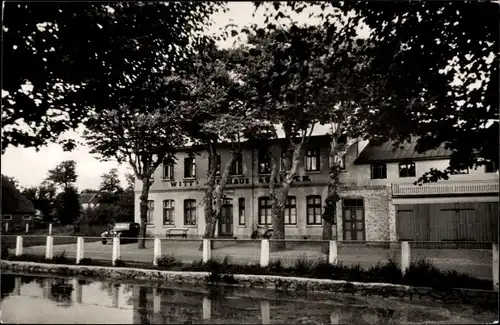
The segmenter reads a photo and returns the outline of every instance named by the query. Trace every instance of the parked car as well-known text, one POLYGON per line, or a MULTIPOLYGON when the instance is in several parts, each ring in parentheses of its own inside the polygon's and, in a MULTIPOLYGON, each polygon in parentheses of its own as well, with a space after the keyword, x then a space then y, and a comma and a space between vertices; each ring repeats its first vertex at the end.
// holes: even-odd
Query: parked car
POLYGON ((101 234, 102 242, 103 245, 107 244, 108 240, 112 241, 112 238, 116 237, 120 238, 120 243, 129 242, 137 242, 137 238, 139 234, 140 228, 140 223, 116 223, 112 229, 101 234))

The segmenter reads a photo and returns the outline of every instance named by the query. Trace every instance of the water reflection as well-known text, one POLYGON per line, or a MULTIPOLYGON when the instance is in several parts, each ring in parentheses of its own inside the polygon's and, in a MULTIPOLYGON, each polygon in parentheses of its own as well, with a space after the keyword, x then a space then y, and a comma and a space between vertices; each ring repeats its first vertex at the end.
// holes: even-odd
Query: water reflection
POLYGON ((58 277, 47 278, 1 274, 1 305, 3 322, 12 323, 123 323, 152 324, 179 323, 183 324, 222 323, 281 324, 285 323, 304 324, 370 324, 377 323, 398 324, 410 322, 415 324, 433 322, 454 323, 467 323, 490 322, 496 319, 494 311, 476 311, 468 306, 443 305, 435 302, 409 301, 371 297, 364 298, 356 296, 336 295, 310 295, 291 293, 276 293, 265 290, 206 289, 192 286, 169 288, 158 285, 154 287, 113 281, 100 282, 58 277))

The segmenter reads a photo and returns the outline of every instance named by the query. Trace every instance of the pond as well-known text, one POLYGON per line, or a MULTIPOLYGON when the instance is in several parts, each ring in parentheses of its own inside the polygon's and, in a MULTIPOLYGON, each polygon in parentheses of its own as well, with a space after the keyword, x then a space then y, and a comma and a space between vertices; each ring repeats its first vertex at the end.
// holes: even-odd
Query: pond
POLYGON ((275 292, 271 290, 257 290, 198 287, 191 285, 149 284, 130 281, 111 281, 77 278, 47 277, 7 274, 1 274, 1 320, 5 323, 32 323, 45 324, 64 323, 89 324, 93 323, 140 324, 244 324, 384 324, 420 324, 431 323, 454 324, 491 323, 497 319, 496 312, 491 310, 479 310, 472 306, 440 303, 429 300, 412 300, 396 298, 366 297, 342 294, 316 294, 275 292))

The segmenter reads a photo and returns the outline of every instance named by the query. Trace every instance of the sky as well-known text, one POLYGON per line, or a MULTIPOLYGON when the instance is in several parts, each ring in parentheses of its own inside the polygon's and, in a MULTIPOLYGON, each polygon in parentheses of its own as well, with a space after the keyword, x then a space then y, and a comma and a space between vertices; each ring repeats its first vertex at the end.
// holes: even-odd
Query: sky
MULTIPOLYGON (((64 152, 60 145, 54 143, 42 148, 37 152, 34 148, 12 147, 7 148, 1 162, 2 174, 16 178, 21 187, 37 186, 46 178, 48 170, 53 168, 63 160, 76 160, 78 179, 76 185, 79 190, 90 189, 98 189, 100 182, 100 176, 113 168, 117 168, 123 185, 125 185, 125 173, 132 173, 131 168, 125 164, 120 165, 115 161, 101 162, 96 157, 89 153, 90 148, 82 145, 72 152, 64 152)), ((264 24, 264 8, 259 10, 253 18, 254 8, 252 2, 229 2, 227 13, 218 13, 213 16, 213 23, 210 32, 217 33, 220 29, 228 24, 233 23, 238 26, 245 26, 253 23, 264 24)), ((316 22, 308 17, 310 11, 305 11, 298 15, 294 15, 294 19, 299 23, 310 24, 316 22)), ((64 137, 81 139, 82 129, 65 133, 64 137)), ((234 39, 218 44, 224 47, 229 47, 234 43, 234 39)), ((281 24, 286 25, 285 20, 281 24)))

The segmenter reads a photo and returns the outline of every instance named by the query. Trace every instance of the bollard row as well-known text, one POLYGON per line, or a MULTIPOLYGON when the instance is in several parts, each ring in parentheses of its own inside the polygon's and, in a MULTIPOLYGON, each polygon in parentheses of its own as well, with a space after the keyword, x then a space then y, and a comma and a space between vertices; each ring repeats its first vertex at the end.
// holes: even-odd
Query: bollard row
MULTIPOLYGON (((494 243, 492 246, 492 271, 494 288, 497 292, 499 289, 499 255, 498 244, 494 243)), ((411 250, 409 242, 403 241, 401 244, 401 271, 403 275, 407 272, 410 267, 411 261, 411 250)), ((261 240, 260 263, 262 267, 268 266, 270 258, 269 241, 268 239, 261 240)), ((329 241, 328 263, 335 265, 338 263, 338 250, 337 241, 329 241)), ((207 263, 211 258, 211 250, 210 239, 203 239, 203 244, 202 257, 203 263, 207 263)), ((116 260, 120 259, 120 238, 113 238, 112 259, 112 265, 116 265, 116 260)), ((76 263, 78 264, 84 257, 84 237, 78 237, 77 242, 76 263)), ((155 238, 154 243, 154 249, 153 264, 157 267, 158 261, 162 253, 160 238, 155 238)), ((53 236, 47 236, 46 241, 46 250, 45 255, 46 259, 53 259, 53 236)), ((23 236, 16 236, 16 244, 15 255, 19 256, 23 255, 23 236)))

